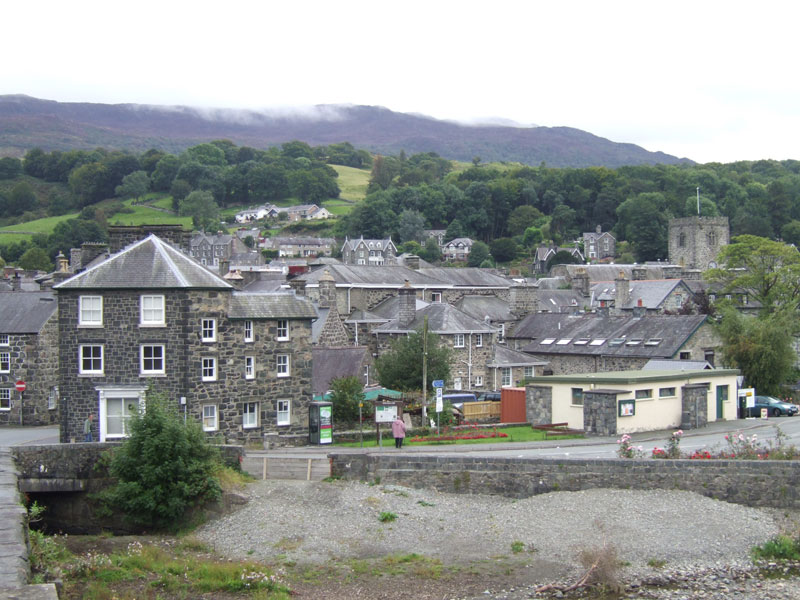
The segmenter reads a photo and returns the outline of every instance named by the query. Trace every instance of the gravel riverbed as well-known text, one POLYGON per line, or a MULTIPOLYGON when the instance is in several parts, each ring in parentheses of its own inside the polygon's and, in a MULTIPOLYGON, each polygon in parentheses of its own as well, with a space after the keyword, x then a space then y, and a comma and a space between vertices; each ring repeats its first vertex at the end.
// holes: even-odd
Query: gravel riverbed
MULTIPOLYGON (((759 578, 749 558, 750 548, 778 534, 790 515, 780 511, 730 504, 683 491, 635 491, 604 489, 553 493, 517 500, 497 496, 453 494, 389 485, 372 485, 349 481, 313 482, 267 480, 248 485, 241 493, 248 501, 238 509, 202 526, 195 535, 226 557, 263 561, 271 564, 321 565, 331 561, 354 560, 413 553, 441 561, 445 567, 466 568, 503 562, 505 571, 494 578, 490 567, 479 580, 460 586, 459 580, 425 586, 434 596, 415 591, 413 598, 532 598, 536 587, 552 582, 572 583, 584 572, 577 559, 581 550, 613 546, 623 566, 619 577, 629 587, 621 597, 664 598, 732 598, 763 599, 800 598, 800 580, 793 578, 776 580, 759 578), (393 521, 381 521, 381 515, 397 515, 393 521), (508 576, 510 563, 517 576, 508 576)), ((340 588, 338 598, 411 598, 373 587, 363 595, 353 586, 340 588)))

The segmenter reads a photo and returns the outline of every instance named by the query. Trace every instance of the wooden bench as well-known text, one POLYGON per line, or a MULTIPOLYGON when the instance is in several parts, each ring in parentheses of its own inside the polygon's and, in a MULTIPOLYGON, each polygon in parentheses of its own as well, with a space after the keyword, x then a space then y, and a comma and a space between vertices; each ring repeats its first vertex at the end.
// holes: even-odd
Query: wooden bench
POLYGON ((573 429, 569 428, 566 422, 558 423, 532 425, 532 429, 543 431, 545 439, 563 438, 568 436, 581 435, 585 434, 583 430, 573 429))

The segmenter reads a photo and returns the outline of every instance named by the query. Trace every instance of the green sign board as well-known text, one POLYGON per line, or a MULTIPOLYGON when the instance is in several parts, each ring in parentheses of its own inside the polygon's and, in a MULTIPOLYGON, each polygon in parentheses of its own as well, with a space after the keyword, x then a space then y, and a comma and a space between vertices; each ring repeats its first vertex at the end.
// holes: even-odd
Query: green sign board
POLYGON ((328 444, 332 443, 332 406, 321 406, 319 410, 320 414, 320 444, 328 444))

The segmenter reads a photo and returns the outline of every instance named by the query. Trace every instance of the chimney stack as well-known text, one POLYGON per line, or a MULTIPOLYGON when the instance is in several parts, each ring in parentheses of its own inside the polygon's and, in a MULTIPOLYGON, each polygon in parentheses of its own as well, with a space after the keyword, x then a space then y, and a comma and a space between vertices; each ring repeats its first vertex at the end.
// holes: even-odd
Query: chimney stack
POLYGON ((590 297, 590 282, 588 274, 585 268, 582 267, 577 269, 575 274, 572 279, 572 288, 577 291, 580 292, 583 297, 590 297))
POLYGON ((337 300, 336 295, 335 280, 326 268, 319 280, 319 306, 322 308, 330 308, 336 305, 337 300))
POLYGON ((511 313, 520 318, 532 313, 536 313, 538 310, 537 288, 531 285, 514 283, 509 290, 509 308, 511 313))
POLYGON ((409 281, 406 279, 404 286, 399 289, 399 310, 398 319, 401 327, 409 327, 415 318, 416 308, 416 294, 415 289, 411 287, 409 281))
POLYGON ((294 292, 296 296, 301 297, 305 297, 306 285, 306 281, 302 279, 292 279, 288 281, 290 287, 294 292))
POLYGON ((615 297, 614 314, 622 314, 622 310, 625 305, 627 305, 630 300, 630 282, 625 276, 624 272, 620 271, 618 276, 615 280, 615 289, 616 293, 615 297))

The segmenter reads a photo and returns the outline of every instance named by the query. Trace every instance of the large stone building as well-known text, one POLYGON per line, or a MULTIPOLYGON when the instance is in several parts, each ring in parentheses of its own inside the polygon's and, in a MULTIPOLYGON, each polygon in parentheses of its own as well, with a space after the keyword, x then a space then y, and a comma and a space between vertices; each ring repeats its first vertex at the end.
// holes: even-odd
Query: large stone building
POLYGON ((47 291, 34 292, 10 291, 0 293, 0 425, 49 425, 57 423, 58 415, 57 399, 59 392, 57 377, 58 371, 58 324, 57 303, 54 293, 47 291), (15 384, 18 380, 26 383, 26 390, 21 394, 16 391, 15 384))
POLYGON ((96 414, 100 441, 125 437, 130 416, 145 404, 148 393, 160 393, 189 417, 202 423, 204 431, 230 441, 259 443, 268 432, 290 438, 307 432, 309 402, 312 398, 311 377, 311 324, 317 313, 308 301, 290 294, 262 294, 238 292, 230 284, 156 236, 149 236, 85 271, 53 287, 58 294, 60 422, 62 442, 83 439, 83 423, 89 414, 96 414))
POLYGON ((696 269, 702 271, 715 267, 718 255, 722 247, 730 243, 729 223, 727 217, 710 217, 695 216, 669 220, 669 263, 677 264, 687 269, 696 269))

